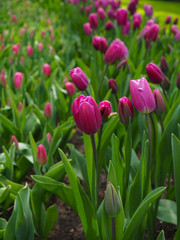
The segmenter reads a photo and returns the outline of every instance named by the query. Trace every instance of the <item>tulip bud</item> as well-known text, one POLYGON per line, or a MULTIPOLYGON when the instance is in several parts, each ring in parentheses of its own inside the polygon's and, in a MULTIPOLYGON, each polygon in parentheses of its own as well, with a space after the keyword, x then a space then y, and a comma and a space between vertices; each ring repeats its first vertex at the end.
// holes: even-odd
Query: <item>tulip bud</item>
POLYGON ((37 158, 38 162, 40 165, 44 165, 47 161, 47 156, 45 147, 41 144, 38 146, 37 153, 37 158))
POLYGON ((51 68, 49 64, 44 64, 43 67, 43 71, 44 75, 49 76, 51 73, 51 68))
POLYGON ((178 18, 176 18, 173 23, 174 24, 176 25, 178 22, 178 18))
POLYGON ((112 29, 113 27, 114 29, 114 23, 111 21, 107 21, 105 25, 105 29, 108 31, 112 29))
POLYGON ((106 15, 104 9, 100 7, 101 8, 98 8, 97 12, 100 19, 102 20, 106 18, 106 15))
POLYGON ((128 9, 132 15, 136 12, 137 8, 136 6, 136 2, 133 0, 131 0, 129 4, 128 5, 128 9))
POLYGON ((94 36, 92 41, 93 43, 94 48, 97 50, 102 51, 100 52, 105 53, 108 47, 107 41, 106 38, 97 36, 94 36))
POLYGON ((92 8, 92 6, 87 6, 86 8, 85 6, 85 11, 88 16, 90 12, 91 12, 92 8))
POLYGON ((143 4, 143 7, 145 11, 145 15, 151 17, 153 14, 153 9, 151 5, 149 5, 145 4, 144 6, 143 4))
POLYGON ((91 35, 93 33, 93 29, 91 27, 90 23, 85 23, 83 26, 85 34, 87 35, 91 35))
POLYGON ((115 9, 119 8, 121 1, 117 1, 117 3, 115 0, 111 0, 110 3, 113 9, 115 9))
POLYGON ((72 80, 78 89, 82 91, 86 89, 88 85, 88 80, 84 72, 78 67, 75 68, 70 71, 70 75, 72 80))
POLYGON ((165 19, 165 24, 167 24, 171 23, 172 16, 171 18, 171 16, 167 16, 166 21, 165 19))
POLYGON ((110 8, 107 12, 110 19, 113 19, 114 17, 114 9, 112 8, 110 8))
POLYGON ((18 107, 18 113, 20 114, 22 110, 23 106, 22 102, 19 102, 18 107))
POLYGON ((47 133, 46 135, 49 146, 51 142, 52 141, 52 137, 50 133, 47 133))
POLYGON ((163 81, 164 77, 162 72, 160 68, 155 64, 151 62, 152 63, 150 63, 146 66, 146 70, 149 78, 152 83, 159 83, 163 81))
POLYGON ((162 85, 165 90, 168 90, 170 86, 170 80, 169 79, 165 74, 164 79, 162 82, 162 85))
POLYGON ((50 118, 52 114, 51 104, 49 102, 45 105, 44 112, 44 116, 48 118, 50 118))
POLYGON ((130 83, 130 89, 132 101, 137 111, 141 113, 148 113, 152 112, 155 108, 155 100, 150 87, 146 79, 144 78, 140 78, 142 79, 135 80, 131 80, 130 83))
POLYGON ((126 9, 118 9, 116 13, 117 15, 116 16, 117 24, 120 26, 122 26, 126 25, 128 18, 128 13, 126 9))
POLYGON ((90 17, 88 18, 91 28, 96 29, 98 25, 98 15, 94 13, 92 13, 88 16, 90 17))
POLYGON ((171 28, 171 32, 175 35, 179 30, 177 26, 176 25, 172 25, 171 28))
POLYGON ((103 101, 99 103, 99 108, 101 115, 102 118, 105 118, 110 115, 111 111, 111 103, 108 101, 103 101))
POLYGON ((23 76, 24 75, 20 72, 16 72, 14 76, 14 82, 15 88, 20 89, 18 88, 22 88, 21 87, 23 76))
POLYGON ((72 112, 76 123, 79 129, 89 135, 91 135, 97 132, 101 125, 102 119, 101 120, 101 115, 97 104, 94 99, 90 96, 85 97, 84 95, 80 95, 79 97, 74 100, 72 107, 72 112))
POLYGON ((116 217, 119 213, 121 208, 120 201, 119 197, 114 187, 111 183, 112 182, 108 182, 106 190, 105 195, 104 203, 105 209, 107 213, 110 217, 116 217))
POLYGON ((162 56, 161 60, 161 64, 160 67, 161 65, 161 69, 163 72, 167 72, 169 69, 169 65, 165 57, 163 56, 162 56))
POLYGON ((33 49, 32 46, 27 46, 27 53, 29 57, 31 57, 33 53, 33 49))
POLYGON ((109 89, 112 89, 112 93, 115 94, 117 93, 118 89, 117 83, 116 83, 114 79, 109 79, 109 89))
POLYGON ((133 20, 133 28, 135 29, 139 29, 140 27, 141 21, 140 23, 139 18, 138 20, 137 18, 133 20))
POLYGON ((7 84, 4 70, 2 68, 0 75, 0 80, 3 86, 6 87, 7 84))
POLYGON ((15 143, 16 150, 18 147, 18 142, 17 138, 13 135, 11 137, 10 144, 13 145, 11 144, 15 143))
POLYGON ((40 52, 44 51, 43 50, 43 44, 41 43, 39 43, 38 46, 40 52))
POLYGON ((146 26, 152 26, 154 24, 154 20, 152 19, 150 19, 146 22, 146 26))
POLYGON ((133 120, 134 116, 134 112, 132 104, 130 100, 128 99, 130 98, 124 97, 123 97, 119 99, 118 109, 120 121, 124 124, 127 124, 129 122, 129 118, 131 118, 131 123, 133 120))
POLYGON ((122 31, 123 35, 128 35, 130 30, 130 22, 128 21, 127 20, 126 25, 123 26, 122 31))
POLYGON ((180 89, 180 71, 177 78, 177 83, 176 81, 177 85, 177 88, 180 89))
POLYGON ((180 40, 180 31, 179 31, 175 34, 174 39, 176 41, 180 40))
POLYGON ((147 38, 152 41, 155 41, 157 39, 159 30, 159 25, 158 24, 154 24, 151 26, 150 27, 147 34, 147 38))
POLYGON ((18 54, 19 50, 19 49, 18 45, 15 45, 15 43, 12 47, 12 51, 16 54, 18 54))
POLYGON ((118 60, 122 60, 122 59, 127 57, 129 54, 128 50, 124 43, 118 39, 117 39, 113 41, 110 45, 105 54, 104 59, 106 63, 113 64, 118 60))
POLYGON ((68 82, 66 83, 65 84, 65 85, 67 92, 68 95, 74 95, 75 91, 75 88, 73 84, 74 83, 68 82))
POLYGON ((157 89, 153 91, 154 98, 155 100, 156 106, 154 110, 154 111, 156 114, 160 114, 164 112, 165 110, 165 104, 161 94, 159 90, 157 89))

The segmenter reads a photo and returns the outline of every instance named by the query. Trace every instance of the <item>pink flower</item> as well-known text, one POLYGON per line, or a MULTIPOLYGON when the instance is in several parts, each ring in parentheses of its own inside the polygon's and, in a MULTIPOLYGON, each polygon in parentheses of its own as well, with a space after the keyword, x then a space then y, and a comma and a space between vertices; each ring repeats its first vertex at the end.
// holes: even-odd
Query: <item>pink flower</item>
POLYGON ((129 122, 129 118, 131 118, 131 122, 133 121, 134 117, 134 110, 131 102, 128 97, 123 97, 119 99, 118 109, 120 121, 124 124, 127 124, 129 122))
POLYGON ((112 29, 113 27, 114 29, 114 23, 111 21, 107 21, 105 25, 105 29, 108 31, 112 29))
POLYGON ((128 21, 127 20, 126 25, 123 26, 122 31, 123 35, 128 35, 130 30, 130 22, 128 21))
POLYGON ((50 133, 48 132, 46 135, 49 146, 51 142, 52 141, 52 137, 50 133))
POLYGON ((33 47, 29 45, 28 47, 27 45, 27 53, 29 57, 31 57, 33 53, 33 47))
POLYGON ((99 103, 99 108, 101 115, 102 118, 105 118, 110 115, 111 111, 111 103, 110 102, 106 100, 107 101, 103 101, 99 103))
POLYGON ((37 158, 38 162, 40 165, 44 165, 47 161, 47 156, 45 147, 41 144, 38 146, 37 153, 37 158))
POLYGON ((51 68, 49 64, 44 64, 43 67, 43 71, 44 75, 49 76, 51 73, 51 68))
POLYGON ((13 145, 11 144, 15 143, 16 150, 18 147, 18 142, 17 138, 13 135, 11 137, 10 144, 13 145))
POLYGON ((82 68, 77 67, 75 68, 70 71, 70 75, 72 80, 78 89, 82 91, 86 89, 88 85, 88 80, 85 74, 81 69, 82 68))
POLYGON ((101 8, 98 8, 97 12, 100 19, 103 20, 107 17, 106 16, 104 9, 100 7, 101 8))
POLYGON ((19 72, 16 72, 14 76, 14 84, 15 88, 19 89, 20 88, 21 88, 22 81, 23 77, 23 73, 19 72))
POLYGON ((128 18, 128 13, 126 9, 118 9, 116 13, 117 15, 116 16, 117 24, 120 26, 122 26, 126 25, 128 18))
POLYGON ((40 52, 44 51, 43 50, 43 44, 41 43, 39 43, 38 46, 40 52))
POLYGON ((44 112, 44 116, 48 118, 50 118, 52 114, 52 110, 51 105, 49 102, 45 105, 44 112))
POLYGON ((161 94, 159 90, 157 89, 153 91, 154 98, 155 100, 156 106, 154 110, 154 111, 156 114, 160 114, 164 112, 165 110, 165 104, 161 94))
POLYGON ((91 35, 93 33, 93 29, 91 27, 90 23, 85 23, 83 26, 85 34, 87 35, 91 35))
POLYGON ((156 83, 160 83, 162 82, 164 78, 163 73, 159 67, 155 64, 151 62, 152 63, 150 63, 146 66, 146 70, 149 78, 151 82, 156 83))
POLYGON ((101 51, 103 53, 105 53, 108 47, 108 44, 106 38, 97 36, 94 36, 93 39, 93 45, 95 49, 101 51))
POLYGON ((90 14, 88 20, 89 18, 89 22, 91 26, 91 28, 96 29, 98 25, 98 15, 96 13, 92 13, 90 14))
POLYGON ((68 95, 74 95, 75 91, 75 87, 74 87, 73 83, 69 82, 66 82, 65 85, 68 95))

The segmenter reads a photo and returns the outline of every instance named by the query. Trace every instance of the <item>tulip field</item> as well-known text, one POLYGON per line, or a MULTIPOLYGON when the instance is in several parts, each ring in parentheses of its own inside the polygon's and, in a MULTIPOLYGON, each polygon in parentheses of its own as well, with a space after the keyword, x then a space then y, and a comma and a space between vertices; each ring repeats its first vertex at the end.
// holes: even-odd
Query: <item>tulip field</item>
POLYGON ((177 9, 180 9, 180 3, 160 2, 162 9, 158 11, 158 6, 146 0, 41 0, 37 1, 9 0, 0 2, 0 178, 0 239, 9 240, 83 239, 92 240, 167 240, 180 240, 180 63, 180 26, 177 9), (165 4, 168 9, 163 11, 165 4))

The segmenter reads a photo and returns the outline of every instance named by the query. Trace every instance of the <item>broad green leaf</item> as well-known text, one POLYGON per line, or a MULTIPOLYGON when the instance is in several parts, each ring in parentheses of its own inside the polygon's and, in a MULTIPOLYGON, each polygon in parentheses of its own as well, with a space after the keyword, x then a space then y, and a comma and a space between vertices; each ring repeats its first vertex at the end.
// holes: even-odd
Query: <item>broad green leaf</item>
POLYGON ((0 122, 3 126, 9 130, 11 134, 15 135, 17 138, 18 139, 20 139, 21 135, 19 130, 10 120, 0 113, 0 122))
POLYGON ((9 184, 7 187, 0 188, 0 204, 2 204, 6 199, 9 195, 11 187, 9 184))
POLYGON ((158 209, 157 218, 164 222, 170 223, 176 225, 177 225, 177 207, 176 202, 172 201, 173 200, 164 199, 160 199, 158 209))
POLYGON ((0 239, 3 239, 5 230, 6 229, 7 223, 6 219, 0 218, 0 239))
POLYGON ((58 213, 57 209, 55 205, 50 206, 47 210, 46 215, 46 220, 44 232, 45 239, 47 239, 50 232, 56 223, 56 222, 58 218, 58 213))
POLYGON ((163 229, 159 234, 156 240, 165 240, 165 237, 163 229))

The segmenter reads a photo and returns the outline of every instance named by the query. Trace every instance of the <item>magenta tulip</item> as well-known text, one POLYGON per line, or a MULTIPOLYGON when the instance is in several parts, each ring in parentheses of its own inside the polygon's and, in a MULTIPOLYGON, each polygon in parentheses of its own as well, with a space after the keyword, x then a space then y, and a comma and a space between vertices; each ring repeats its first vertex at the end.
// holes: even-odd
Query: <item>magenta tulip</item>
POLYGON ((45 105, 44 111, 44 115, 46 118, 50 118, 52 114, 52 110, 51 105, 49 102, 45 105))
POLYGON ((97 132, 101 125, 102 120, 101 117, 100 111, 97 104, 94 99, 90 96, 86 97, 84 95, 80 95, 79 97, 74 100, 72 107, 72 112, 76 123, 79 129, 89 135, 91 135, 97 132))
POLYGON ((144 6, 143 4, 143 7, 145 11, 145 15, 151 17, 153 14, 153 9, 151 5, 149 5, 145 4, 144 6))
POLYGON ((114 23, 111 21, 107 21, 105 25, 105 29, 108 31, 112 29, 113 27, 114 29, 114 23))
POLYGON ((13 145, 11 144, 15 143, 16 150, 18 147, 18 142, 17 138, 13 135, 11 137, 10 144, 13 145))
POLYGON ((178 89, 180 89, 180 72, 179 72, 176 83, 178 89))
POLYGON ((33 47, 29 45, 28 47, 27 45, 27 53, 29 57, 31 57, 33 53, 33 47))
POLYGON ((83 26, 84 31, 86 35, 91 35, 93 33, 93 29, 91 27, 90 23, 85 23, 83 26))
POLYGON ((123 26, 127 24, 126 23, 128 19, 128 13, 126 9, 118 9, 116 13, 117 13, 116 17, 117 23, 119 26, 123 26))
POLYGON ((105 53, 108 47, 108 44, 106 38, 97 36, 94 36, 92 41, 93 43, 94 48, 97 50, 102 51, 100 52, 105 53))
POLYGON ((161 64, 160 65, 161 69, 163 72, 167 72, 169 69, 169 65, 165 57, 163 55, 161 59, 161 64))
POLYGON ((49 64, 44 64, 43 67, 43 72, 45 76, 49 76, 51 73, 51 68, 49 64))
POLYGON ((116 81, 113 79, 109 79, 109 84, 108 82, 109 86, 109 89, 112 89, 112 93, 116 94, 118 90, 118 87, 116 81))
POLYGON ((75 92, 75 88, 73 84, 74 83, 68 82, 66 83, 65 84, 66 90, 68 95, 74 95, 75 92))
POLYGON ((21 88, 22 81, 23 77, 23 73, 19 72, 17 72, 16 74, 15 72, 14 79, 14 84, 15 88, 19 89, 20 88, 21 88))
POLYGON ((98 15, 96 13, 92 13, 88 16, 90 17, 88 18, 91 28, 96 29, 98 25, 98 15))
POLYGON ((49 146, 52 140, 52 137, 50 133, 48 132, 46 135, 46 136, 47 139, 49 146))
POLYGON ((111 103, 110 102, 106 100, 107 101, 103 101, 99 103, 99 108, 101 115, 102 118, 105 118, 110 115, 111 111, 111 103))
POLYGON ((38 162, 40 165, 44 165, 47 161, 47 156, 45 147, 41 144, 38 146, 37 153, 37 158, 38 162))
POLYGON ((155 100, 156 106, 154 110, 154 111, 156 114, 160 114, 164 112, 165 110, 165 104, 162 96, 159 90, 157 89, 153 91, 154 98, 155 100))
POLYGON ((129 118, 131 118, 131 122, 133 121, 134 117, 134 110, 131 102, 128 97, 123 97, 119 99, 118 109, 120 121, 124 124, 127 124, 129 122, 129 118))
POLYGON ((137 111, 141 113, 148 113, 152 112, 155 108, 155 100, 152 92, 147 80, 144 78, 140 78, 142 79, 135 80, 131 80, 130 83, 130 89, 132 101, 137 111))
POLYGON ((99 7, 101 8, 98 8, 97 12, 100 19, 103 20, 106 18, 106 14, 103 8, 99 7))
POLYGON ((166 24, 172 23, 171 22, 172 17, 171 16, 167 16, 166 20, 165 21, 166 24))
POLYGON ((75 68, 70 71, 70 75, 72 80, 78 89, 82 91, 86 89, 88 85, 88 80, 84 72, 78 67, 75 68))
POLYGON ((128 21, 125 23, 127 24, 122 27, 122 31, 123 35, 128 35, 130 30, 130 21, 128 21))
POLYGON ((44 51, 43 50, 43 44, 41 43, 39 43, 38 46, 40 52, 44 51))
POLYGON ((158 24, 154 24, 151 26, 150 27, 147 34, 147 38, 152 41, 155 41, 157 39, 159 31, 159 25, 158 24))
POLYGON ((152 83, 160 83, 162 82, 164 78, 163 73, 159 67, 155 64, 151 62, 152 63, 150 63, 146 66, 146 70, 149 78, 152 83))

